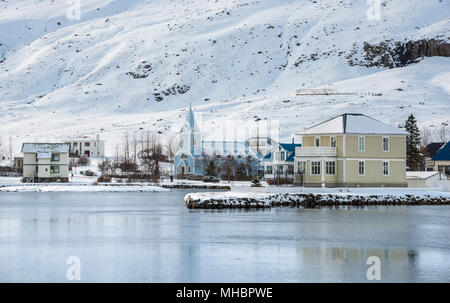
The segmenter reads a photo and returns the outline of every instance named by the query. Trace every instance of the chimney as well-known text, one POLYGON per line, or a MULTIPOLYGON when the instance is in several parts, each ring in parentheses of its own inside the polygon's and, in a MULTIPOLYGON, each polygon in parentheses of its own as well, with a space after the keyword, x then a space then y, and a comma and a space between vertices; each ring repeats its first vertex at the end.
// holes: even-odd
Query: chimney
POLYGON ((294 137, 292 137, 292 144, 294 144, 294 137))

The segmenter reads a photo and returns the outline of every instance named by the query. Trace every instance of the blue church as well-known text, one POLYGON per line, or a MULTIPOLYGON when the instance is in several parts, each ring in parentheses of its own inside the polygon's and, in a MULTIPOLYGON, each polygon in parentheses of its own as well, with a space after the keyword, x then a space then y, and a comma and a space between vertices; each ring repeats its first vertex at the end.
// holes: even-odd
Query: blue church
POLYGON ((257 164, 256 171, 262 168, 261 164, 262 157, 249 146, 247 142, 229 141, 203 141, 201 131, 195 120, 193 111, 190 104, 187 114, 186 119, 179 135, 179 149, 174 158, 174 169, 175 175, 185 176, 186 175, 204 175, 204 172, 199 162, 203 159, 204 155, 209 155, 226 156, 231 155, 239 159, 245 159, 250 156, 257 160, 257 164))

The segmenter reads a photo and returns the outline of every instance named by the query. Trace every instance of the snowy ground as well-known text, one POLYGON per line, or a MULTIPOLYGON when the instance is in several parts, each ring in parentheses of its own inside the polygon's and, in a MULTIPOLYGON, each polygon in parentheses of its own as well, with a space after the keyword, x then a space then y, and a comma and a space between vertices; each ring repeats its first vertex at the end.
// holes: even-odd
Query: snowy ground
POLYGON ((0 1, 0 101, 1 108, 0 149, 6 147, 9 135, 13 137, 13 154, 18 155, 23 141, 58 141, 77 135, 93 135, 99 133, 106 142, 106 153, 113 156, 117 144, 122 143, 124 132, 136 133, 139 137, 148 130, 161 133, 161 140, 175 136, 179 131, 187 105, 190 101, 203 121, 204 136, 211 138, 223 135, 220 128, 230 122, 239 131, 249 125, 253 127, 256 117, 266 121, 281 121, 281 139, 290 140, 292 134, 300 132, 306 127, 343 112, 362 112, 393 125, 401 124, 411 112, 415 114, 421 126, 431 126, 434 130, 443 123, 449 123, 450 58, 434 57, 406 67, 393 69, 349 65, 346 56, 355 51, 354 56, 361 59, 364 55, 362 48, 365 41, 374 44, 387 40, 399 41, 435 38, 449 40, 449 1, 393 0, 382 1, 380 21, 367 18, 368 5, 366 0, 329 0, 319 1, 301 0, 221 1, 185 0, 171 1, 159 0, 151 1, 83 0, 79 20, 70 20, 65 16, 70 6, 66 0, 18 1, 0 1), (357 93, 351 96, 294 96, 297 88, 331 87, 343 92, 357 93), (163 100, 157 103, 156 96, 162 96, 163 100))
POLYGON ((12 186, 0 187, 0 192, 152 192, 171 191, 162 187, 147 185, 143 185, 139 186, 133 185, 116 186, 90 185, 66 185, 44 184, 45 185, 23 186, 12 186))

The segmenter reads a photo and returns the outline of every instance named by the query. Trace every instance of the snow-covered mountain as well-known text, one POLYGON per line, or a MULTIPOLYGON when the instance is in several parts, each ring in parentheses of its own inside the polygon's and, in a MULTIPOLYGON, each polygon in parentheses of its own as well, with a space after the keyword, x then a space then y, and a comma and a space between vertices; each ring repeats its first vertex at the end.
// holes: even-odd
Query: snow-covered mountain
POLYGON ((178 132, 185 109, 190 102, 198 113, 202 113, 208 135, 213 137, 221 121, 231 121, 238 127, 256 119, 280 121, 281 137, 287 139, 307 126, 343 112, 361 112, 395 125, 403 122, 410 113, 415 114, 421 126, 438 126, 450 120, 450 24, 448 0, 381 0, 379 20, 371 20, 370 13, 377 1, 355 0, 153 0, 0 0, 0 139, 12 136, 16 154, 22 141, 60 140, 70 136, 100 133, 107 141, 107 150, 112 153, 117 142, 122 141, 124 131, 137 132, 152 130, 168 137, 178 132), (354 95, 296 96, 296 89, 321 88, 325 87, 354 95), (78 1, 81 5, 79 20, 68 20, 76 16, 78 1), (412 41, 412 51, 403 45, 412 41), (422 40, 426 41, 424 46, 413 44, 422 40))

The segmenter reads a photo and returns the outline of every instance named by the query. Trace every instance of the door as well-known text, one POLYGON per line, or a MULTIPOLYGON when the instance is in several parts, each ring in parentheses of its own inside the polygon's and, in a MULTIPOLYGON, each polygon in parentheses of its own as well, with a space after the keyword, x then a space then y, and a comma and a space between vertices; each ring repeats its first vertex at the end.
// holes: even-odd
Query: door
POLYGON ((87 150, 86 149, 85 154, 87 157, 90 157, 90 152, 91 151, 87 150))
POLYGON ((182 178, 184 178, 185 172, 185 168, 183 165, 182 170, 182 178))

